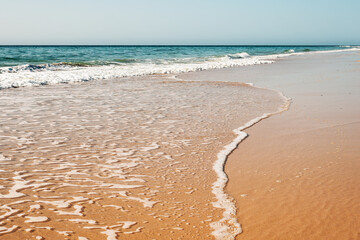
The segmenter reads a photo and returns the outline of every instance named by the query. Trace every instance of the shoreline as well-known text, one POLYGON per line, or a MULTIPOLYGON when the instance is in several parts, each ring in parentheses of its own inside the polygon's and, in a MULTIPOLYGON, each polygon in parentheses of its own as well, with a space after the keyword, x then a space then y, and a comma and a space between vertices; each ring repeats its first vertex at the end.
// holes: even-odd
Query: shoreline
MULTIPOLYGON (((333 133, 334 128, 341 132, 343 138, 352 141, 359 142, 360 127, 356 119, 360 115, 359 111, 348 111, 344 117, 337 116, 337 123, 329 124, 328 105, 337 100, 327 98, 314 109, 305 97, 300 96, 308 94, 309 90, 294 91, 295 86, 299 87, 301 83, 292 81, 293 85, 288 92, 289 83, 277 83, 284 86, 281 90, 292 97, 294 106, 287 112, 270 118, 266 121, 259 123, 247 130, 250 135, 230 156, 225 168, 230 180, 226 188, 228 194, 234 197, 237 203, 237 217, 244 230, 236 239, 302 239, 356 239, 360 234, 358 230, 360 223, 354 215, 360 208, 356 201, 359 191, 354 191, 360 182, 358 177, 352 174, 353 179, 334 177, 342 173, 335 169, 325 170, 324 163, 330 167, 336 160, 339 165, 343 157, 352 164, 341 170, 345 172, 352 172, 351 168, 360 170, 359 165, 356 161, 360 155, 353 143, 349 143, 341 147, 332 147, 336 139, 332 139, 329 146, 324 143, 333 133), (303 119, 297 114, 314 115, 316 110, 316 123, 307 122, 306 126, 302 126, 303 119), (316 176, 315 171, 312 176, 305 177, 312 169, 319 169, 323 171, 323 176, 316 176), (318 167, 307 161, 315 157, 320 158, 326 156, 323 160, 318 162, 318 167), (283 178, 295 169, 299 169, 296 176, 289 177, 287 181, 283 178), (297 163, 289 160, 288 154, 294 155, 300 158, 297 163), (312 196, 300 189, 293 187, 306 185, 307 191, 312 192, 312 196), (340 156, 334 157, 328 156, 327 152, 334 150, 340 156), (342 154, 338 152, 340 148, 347 149, 352 153, 347 157, 345 150, 342 154), (341 192, 342 198, 339 194, 326 192, 326 188, 341 192), (300 195, 296 198, 285 197, 298 191, 300 195), (299 111, 299 105, 307 104, 308 109, 299 111), (262 169, 263 177, 251 171, 261 171, 255 169, 262 169), (293 129, 290 134, 278 128, 293 129), (354 121, 349 122, 348 114, 353 115, 354 121), (304 139, 291 144, 296 139, 301 137, 304 139), (273 179, 272 183, 266 175, 271 175, 273 179), (310 136, 304 137, 303 132, 305 131, 310 136), (297 199, 308 198, 305 202, 297 199), (338 186, 333 186, 336 178, 338 186), (251 186, 249 187, 238 186, 242 184, 251 186), (316 207, 321 208, 320 212, 315 210, 316 207), (306 153, 310 147, 312 153, 306 153), (317 223, 322 218, 321 226, 317 223), (270 159, 272 164, 265 163, 270 159), (346 223, 344 216, 351 224, 346 223), (245 162, 247 167, 242 169, 245 162), (296 94, 289 94, 292 90, 296 94), (304 165, 300 169, 297 165, 304 165), (291 135, 285 139, 285 135, 291 135), (331 221, 325 220, 331 217, 331 221), (339 217, 340 211, 343 216, 339 217), (339 219, 333 218, 338 215, 339 219), (309 209, 306 214, 305 209, 309 209), (315 184, 319 182, 323 184, 315 184)), ((326 85, 314 83, 320 87, 324 87, 320 96, 334 94, 332 89, 327 90, 326 85)), ((345 58, 348 63, 347 57, 335 56, 330 64, 336 65, 345 58)), ((360 79, 354 74, 344 79, 353 83, 360 79)), ((343 91, 350 91, 359 97, 359 92, 352 88, 344 88, 343 91)), ((350 65, 359 70, 357 63, 353 61, 350 65)), ((338 87, 343 82, 336 81, 332 82, 338 87)), ((275 63, 280 67, 283 63, 275 63)), ((340 99, 337 95, 334 99, 340 99)), ((344 101, 349 104, 350 100, 344 101)), ((334 70, 327 74, 332 74, 334 70)), ((344 92, 339 94, 344 96, 344 92)))
POLYGON ((280 107, 278 111, 270 113, 265 113, 261 116, 253 119, 242 126, 232 131, 238 136, 229 144, 224 147, 217 155, 218 159, 213 163, 213 169, 216 173, 218 177, 216 181, 212 184, 212 193, 217 197, 217 201, 212 203, 214 207, 224 209, 223 218, 217 222, 210 223, 214 231, 212 233, 215 237, 215 239, 230 239, 234 239, 237 235, 242 233, 242 229, 240 224, 235 216, 236 214, 236 206, 233 202, 233 198, 228 194, 225 191, 229 178, 225 171, 226 162, 232 152, 236 150, 241 142, 245 140, 249 135, 244 131, 249 128, 250 128, 261 121, 274 115, 280 114, 285 111, 289 109, 291 103, 290 99, 286 97, 280 92, 278 92, 280 96, 284 99, 284 105, 280 107))
MULTIPOLYGON (((235 67, 243 67, 256 65, 271 64, 281 59, 293 56, 309 55, 313 54, 326 53, 349 52, 359 50, 357 46, 349 48, 344 48, 332 50, 317 50, 306 52, 291 52, 273 53, 265 55, 250 55, 246 52, 241 52, 233 54, 226 54, 220 57, 215 55, 201 61, 193 59, 193 62, 181 63, 174 62, 170 64, 141 63, 127 64, 123 65, 113 62, 103 65, 87 65, 83 63, 61 62, 42 64, 38 65, 34 64, 28 64, 4 67, 0 67, 0 90, 10 88, 29 87, 45 85, 68 84, 74 84, 96 80, 107 81, 111 79, 118 79, 132 77, 172 74, 180 74, 193 73, 217 69, 225 69, 235 67)), ((135 61, 130 58, 128 63, 135 61)))
POLYGON ((217 153, 234 139, 232 130, 266 112, 274 112, 283 102, 277 92, 255 88, 242 83, 207 82, 170 80, 165 76, 151 76, 151 77, 105 81, 93 81, 85 84, 71 85, 55 85, 32 88, 7 89, 3 91, 0 100, 3 116, 0 121, 5 127, 0 130, 0 139, 3 146, 0 165, 3 176, 0 180, 2 211, 15 214, 9 216, 5 215, 5 223, 0 230, 0 237, 24 238, 39 236, 49 239, 57 239, 62 232, 66 231, 74 238, 102 239, 109 234, 126 239, 153 238, 158 239, 180 239, 199 238, 212 239, 210 223, 218 221, 224 210, 212 207, 216 197, 211 193, 211 185, 217 178, 212 169, 217 153), (36 224, 30 223, 27 218, 31 221, 39 220, 36 224), (19 226, 10 234, 14 226, 19 226))
MULTIPOLYGON (((271 152, 282 151, 280 146, 287 142, 291 142, 299 137, 293 134, 304 129, 308 131, 345 124, 356 124, 360 115, 359 111, 354 111, 360 103, 360 93, 355 86, 360 79, 356 73, 359 69, 359 51, 355 51, 347 53, 330 53, 324 54, 292 57, 278 61, 270 66, 263 65, 256 68, 252 66, 225 70, 212 70, 194 75, 190 74, 183 75, 184 78, 213 81, 220 78, 227 82, 249 82, 268 89, 276 89, 293 98, 295 111, 292 106, 289 111, 272 117, 253 126, 245 131, 251 135, 237 147, 230 156, 225 166, 225 171, 230 178, 225 192, 236 200, 237 218, 245 231, 235 239, 304 239, 321 239, 325 237, 329 239, 337 239, 341 236, 353 236, 345 239, 356 239, 356 223, 351 211, 355 212, 360 208, 358 203, 341 210, 347 211, 348 218, 355 224, 352 228, 341 221, 333 221, 340 225, 337 233, 330 232, 327 234, 323 233, 329 226, 320 227, 309 235, 304 231, 298 235, 282 231, 282 228, 301 229, 301 226, 290 226, 292 221, 299 221, 295 218, 291 220, 281 215, 286 223, 277 229, 272 229, 271 224, 260 220, 266 210, 257 208, 267 206, 273 217, 280 215, 271 211, 273 203, 260 204, 265 195, 257 198, 258 203, 254 204, 250 196, 258 191, 252 183, 260 180, 256 178, 248 178, 247 182, 242 182, 244 175, 262 167, 269 151, 271 152), (278 142, 270 147, 266 148, 267 152, 262 153, 264 145, 262 137, 269 143, 273 142, 270 136, 285 135, 289 133, 294 135, 288 139, 278 142), (299 112, 298 107, 303 108, 302 104, 310 107, 314 102, 314 97, 316 101, 322 98, 326 100, 315 105, 309 113, 299 112), (290 112, 294 116, 278 121, 290 112), (242 169, 243 160, 248 165, 247 170, 242 169), (250 165, 256 155, 257 164, 250 165), (323 97, 328 95, 335 95, 334 99, 323 97), (337 116, 340 108, 343 115, 337 116), (313 116, 313 121, 305 121, 313 116), (248 189, 247 185, 251 185, 254 189, 248 189), (248 199, 246 206, 241 204, 248 199), (340 77, 344 82, 336 81, 340 77), (318 231, 322 233, 315 238, 318 231), (312 93, 316 90, 320 94, 312 93), (328 104, 335 104, 329 108, 328 104), (319 120, 321 115, 324 120, 319 120), (290 123, 294 123, 290 126, 286 126, 290 123)), ((354 164, 354 169, 360 169, 355 161, 360 155, 359 151, 355 151, 357 144, 348 144, 353 154, 348 160, 354 164)), ((313 144, 320 143, 325 140, 316 136, 298 144, 303 145, 309 142, 313 144)), ((345 189, 354 188, 360 183, 359 178, 352 175, 356 184, 342 183, 345 189)), ((278 169, 277 175, 281 174, 287 163, 283 162, 281 167, 268 166, 270 174, 273 168, 278 169)), ((353 125, 355 134, 352 138, 355 142, 359 142, 360 131, 355 125, 353 125)), ((347 202, 356 197, 359 192, 349 193, 347 202)), ((328 208, 333 209, 336 201, 323 208, 326 215, 328 208)), ((275 186, 284 181, 274 178, 275 186)), ((301 178, 301 173, 295 176, 296 181, 301 178)), ((319 154, 327 156, 323 149, 319 154)), ((325 139, 329 138, 328 134, 323 133, 325 139)), ((307 171, 309 167, 303 167, 302 171, 307 171)), ((301 207, 297 206, 299 210, 307 206, 306 204, 301 207)), ((284 211, 279 206, 276 211, 284 211)), ((302 228, 310 227, 305 223, 302 228)), ((294 151, 290 148, 282 152, 290 151, 294 151)), ((294 163, 290 163, 289 172, 294 163)), ((273 185, 267 189, 273 191, 273 185)), ((283 205, 284 201, 274 205, 283 205)), ((330 187, 323 183, 324 187, 330 187)))
MULTIPOLYGON (((179 79, 168 75, 108 81, 93 81, 85 84, 48 86, 24 89, 4 90, 1 103, 4 111, 4 118, 1 123, 10 125, 0 130, 5 152, 0 157, 1 165, 5 167, 1 196, 4 210, 19 213, 5 218, 10 221, 3 225, 0 235, 9 236, 5 231, 15 231, 12 236, 20 238, 28 235, 30 230, 41 236, 53 238, 66 229, 73 235, 101 239, 106 234, 133 239, 152 236, 158 239, 199 237, 225 239, 232 239, 238 234, 241 223, 244 231, 238 238, 248 238, 252 226, 262 222, 247 214, 259 206, 252 204, 245 205, 242 201, 251 199, 255 193, 244 191, 243 187, 250 186, 255 182, 244 180, 243 172, 246 167, 253 171, 252 160, 244 164, 243 159, 253 155, 245 151, 249 146, 258 147, 259 139, 252 138, 265 134, 270 144, 276 144, 271 138, 273 133, 258 128, 288 113, 278 114, 264 121, 267 112, 285 111, 286 107, 282 92, 295 99, 295 109, 299 108, 298 94, 302 99, 301 104, 313 104, 313 79, 324 78, 314 86, 323 91, 323 82, 329 83, 326 69, 333 73, 343 68, 354 72, 347 72, 346 78, 351 80, 357 70, 357 55, 342 52, 338 53, 303 55, 279 60, 272 64, 211 70, 181 74, 179 79), (43 227, 28 226, 29 221, 40 221, 37 225, 43 227), (67 215, 79 216, 79 219, 68 219, 67 215), (56 208, 68 208, 74 211, 63 211, 56 208), (114 208, 111 214, 106 214, 108 208, 114 208), (18 171, 21 165, 26 171, 18 171), (232 197, 237 201, 236 205, 231 201, 232 197), (243 141, 248 133, 251 137, 243 141), (113 224, 121 219, 120 225, 113 224), (328 61, 333 65, 329 70, 328 61), (11 199, 18 196, 20 201, 11 199), (52 227, 62 231, 52 231, 52 227), (350 58, 353 64, 347 64, 350 58), (238 210, 236 217, 234 206, 238 210), (49 123, 50 129, 43 122, 49 123), (29 206, 30 202, 38 204, 29 206), (82 223, 74 225, 74 221, 82 223)), ((327 121, 308 121, 307 132, 318 126, 332 127, 334 123, 343 124, 343 119, 330 114, 327 121)), ((296 134, 298 128, 292 118, 294 126, 287 127, 285 123, 275 125, 279 134, 296 134)), ((355 87, 352 106, 346 108, 346 119, 356 121, 358 116, 352 116, 350 112, 360 101, 355 87)), ((326 94, 342 94, 348 88, 346 84, 341 88, 336 84, 331 84, 326 94)), ((259 155, 265 154, 267 149, 260 140, 261 147, 254 152, 259 155)), ((308 116, 315 117, 322 111, 317 111, 308 116)), ((257 162, 256 167, 267 166, 262 162, 257 162)), ((285 143, 295 141, 292 136, 285 143)), ((339 104, 334 100, 331 104, 339 104)))

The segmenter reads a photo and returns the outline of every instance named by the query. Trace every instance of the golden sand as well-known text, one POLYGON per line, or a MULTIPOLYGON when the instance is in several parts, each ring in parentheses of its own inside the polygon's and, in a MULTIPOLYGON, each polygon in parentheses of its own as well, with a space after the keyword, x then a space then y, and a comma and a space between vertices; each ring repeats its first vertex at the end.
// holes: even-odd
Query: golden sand
POLYGON ((277 86, 286 94, 288 92, 293 101, 289 111, 265 120, 246 131, 250 135, 229 158, 226 167, 230 180, 227 187, 227 192, 235 198, 238 209, 238 218, 244 231, 236 239, 257 240, 261 239, 272 240, 316 240, 320 239, 333 240, 360 240, 360 220, 358 216, 360 211, 360 110, 359 106, 360 96, 360 70, 358 65, 351 64, 354 55, 326 55, 326 63, 320 63, 324 58, 312 56, 307 59, 310 63, 300 60, 280 63, 276 66, 279 72, 283 72, 282 79, 290 76, 283 68, 295 68, 293 64, 302 64, 303 68, 298 68, 307 79, 292 81, 290 78, 277 86))

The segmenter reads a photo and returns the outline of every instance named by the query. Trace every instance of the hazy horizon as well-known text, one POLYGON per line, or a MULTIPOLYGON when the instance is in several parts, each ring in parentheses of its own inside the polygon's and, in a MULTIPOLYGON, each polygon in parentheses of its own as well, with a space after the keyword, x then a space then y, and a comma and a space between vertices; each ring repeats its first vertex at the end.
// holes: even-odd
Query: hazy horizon
POLYGON ((100 47, 105 46, 103 47, 109 46, 120 47, 124 46, 125 47, 148 47, 146 46, 153 47, 173 47, 171 46, 178 47, 176 46, 183 47, 193 47, 191 46, 200 47, 297 47, 295 46, 303 47, 301 46, 308 47, 312 47, 335 46, 351 46, 358 47, 360 44, 251 44, 196 44, 0 44, 0 46, 10 47, 25 46, 30 46, 49 47, 54 46, 58 47, 85 46, 94 47, 98 46, 100 47))
POLYGON ((220 2, 200 0, 196 1, 174 1, 156 0, 151 2, 143 0, 131 1, 123 1, 107 0, 100 2, 92 0, 64 1, 60 3, 41 0, 28 1, 22 0, 13 1, 1 0, 0 21, 4 23, 1 30, 0 45, 282 45, 360 45, 360 30, 354 26, 360 19, 358 12, 360 1, 348 0, 340 2, 333 0, 328 1, 322 0, 315 2, 308 0, 287 2, 282 0, 249 2, 230 0, 220 2))

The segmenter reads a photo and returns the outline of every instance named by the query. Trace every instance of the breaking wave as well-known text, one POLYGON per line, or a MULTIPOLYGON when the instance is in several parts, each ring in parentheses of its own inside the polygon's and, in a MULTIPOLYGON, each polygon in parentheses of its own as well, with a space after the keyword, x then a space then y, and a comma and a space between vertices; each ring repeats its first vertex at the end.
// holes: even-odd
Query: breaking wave
MULTIPOLYGON (((296 52, 292 48, 280 54, 262 55, 250 55, 246 52, 203 58, 193 58, 155 59, 144 59, 140 60, 131 58, 117 59, 109 61, 70 62, 64 62, 48 64, 26 64, 24 65, 0 67, 0 89, 45 85, 51 84, 83 82, 94 80, 102 80, 126 77, 139 76, 157 74, 174 74, 212 69, 217 69, 230 67, 245 66, 271 63, 278 58, 296 55, 318 52, 310 49, 304 49, 296 52)), ((359 50, 359 48, 354 47, 340 50, 320 51, 321 52, 348 51, 359 50)))
MULTIPOLYGON (((177 62, 166 62, 162 63, 154 62, 142 62, 138 63, 133 61, 125 64, 114 64, 110 63, 106 65, 96 65, 76 63, 67 63, 49 64, 35 65, 31 64, 12 67, 4 67, 0 68, 0 89, 9 88, 14 88, 28 86, 35 86, 62 83, 70 83, 94 80, 110 79, 126 77, 138 76, 156 74, 161 74, 178 73, 204 70, 240 66, 244 66, 260 64, 273 63, 271 57, 260 56, 258 57, 239 58, 233 59, 225 57, 212 58, 202 62, 197 61, 177 62)), ((119 62, 125 63, 123 60, 119 62)))
POLYGON ((246 52, 240 52, 242 53, 231 54, 227 55, 228 58, 233 59, 241 59, 250 57, 250 55, 246 52))

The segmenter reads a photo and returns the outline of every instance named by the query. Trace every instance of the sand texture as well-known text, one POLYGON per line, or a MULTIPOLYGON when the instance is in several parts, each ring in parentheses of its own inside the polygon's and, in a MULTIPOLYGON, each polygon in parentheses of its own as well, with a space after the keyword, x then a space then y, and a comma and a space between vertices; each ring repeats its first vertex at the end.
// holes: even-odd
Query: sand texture
MULTIPOLYGON (((270 239, 316 240, 320 239, 335 240, 353 240, 360 239, 360 93, 360 65, 357 61, 360 57, 358 53, 350 54, 322 54, 305 57, 298 57, 273 64, 270 74, 268 66, 258 71, 264 76, 258 81, 253 81, 257 85, 278 89, 293 99, 289 111, 268 119, 247 130, 249 136, 229 158, 226 167, 230 180, 227 187, 227 192, 236 199, 238 210, 238 220, 242 224, 243 234, 238 235, 237 239, 270 239)), ((257 73, 250 69, 245 75, 250 78, 257 73)), ((245 76, 239 73, 240 79, 245 76)))

